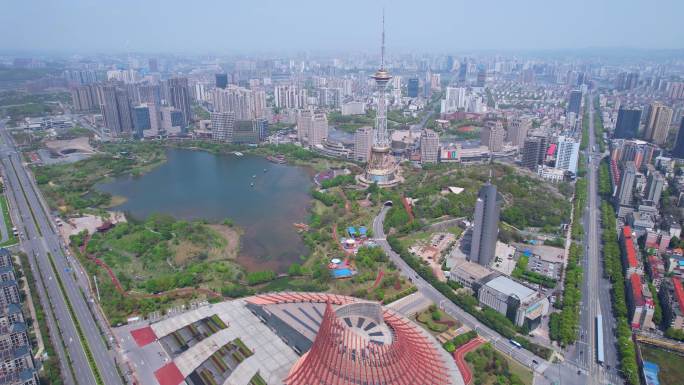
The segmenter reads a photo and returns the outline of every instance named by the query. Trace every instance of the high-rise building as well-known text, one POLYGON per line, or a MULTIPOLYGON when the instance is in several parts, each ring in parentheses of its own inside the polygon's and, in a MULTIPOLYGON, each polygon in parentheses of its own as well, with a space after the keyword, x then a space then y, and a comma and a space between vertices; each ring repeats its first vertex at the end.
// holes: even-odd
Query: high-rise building
POLYGON ((445 72, 450 72, 453 70, 454 64, 454 60, 453 56, 449 55, 448 57, 447 55, 445 66, 445 72))
POLYGON ((465 111, 468 103, 467 90, 465 87, 447 87, 445 97, 441 104, 441 113, 445 114, 460 111, 465 111))
POLYGON ((485 87, 487 74, 486 69, 482 68, 478 71, 477 75, 476 84, 477 87, 485 87))
POLYGON ((668 82, 667 85, 667 93, 669 98, 676 99, 684 99, 684 82, 668 82))
POLYGON ((140 75, 136 70, 132 69, 126 70, 111 70, 107 71, 106 76, 106 81, 113 81, 122 82, 128 84, 135 83, 140 80, 140 75))
POLYGON ((438 134, 434 131, 429 129, 424 129, 421 134, 420 141, 421 163, 437 163, 439 160, 439 153, 440 147, 438 134))
POLYGON ((232 112, 211 112, 211 120, 212 138, 214 141, 232 143, 233 131, 235 120, 235 114, 232 112))
POLYGON ((298 142, 303 145, 307 142, 310 135, 311 128, 313 124, 313 112, 310 110, 303 110, 298 113, 296 122, 298 142))
POLYGON ((481 130, 481 144, 487 146, 490 152, 498 152, 502 151, 504 138, 506 133, 503 127, 502 121, 488 121, 485 125, 481 130))
POLYGON ((86 84, 81 86, 73 87, 71 90, 72 103, 75 111, 90 111, 98 109, 100 104, 98 101, 97 92, 97 85, 86 84))
POLYGON ((672 156, 680 159, 684 159, 684 117, 680 120, 680 125, 674 147, 673 146, 672 152, 672 156))
POLYGON ((193 90, 193 98, 198 101, 206 101, 208 100, 207 93, 207 88, 205 83, 197 82, 196 82, 192 90, 193 90))
POLYGON ((161 87, 158 85, 147 84, 137 85, 137 91, 141 103, 154 104, 158 106, 161 105, 162 96, 161 91, 161 87))
POLYGON ((488 181, 479 191, 475 206, 473 234, 469 257, 470 261, 486 266, 494 259, 498 232, 499 212, 500 208, 497 198, 497 188, 488 181))
POLYGON ((661 173, 652 169, 652 172, 649 174, 645 192, 645 199, 649 201, 653 202, 654 205, 658 205, 661 196, 665 181, 665 179, 661 173))
POLYGON ((418 97, 419 87, 419 79, 417 78, 410 78, 408 79, 407 88, 407 96, 413 98, 414 98, 418 97))
POLYGON ((427 72, 426 72, 423 89, 423 96, 425 99, 429 99, 431 94, 432 88, 432 75, 429 71, 427 72))
POLYGON ((571 137, 559 136, 558 141, 557 153, 556 157, 555 168, 565 170, 575 174, 577 173, 577 168, 579 156, 580 144, 578 141, 571 137))
POLYGON ((319 106, 323 107, 336 108, 340 107, 342 99, 342 92, 341 88, 336 88, 322 87, 318 89, 319 99, 319 106))
POLYGON ((228 75, 225 73, 219 73, 215 74, 215 84, 216 88, 220 88, 224 89, 227 87, 228 83, 228 75))
POLYGON ((160 121, 161 118, 159 108, 156 104, 148 103, 146 105, 148 109, 149 113, 150 124, 150 128, 148 132, 150 136, 158 136, 159 132, 161 126, 160 121))
POLYGON ((154 73, 159 72, 158 64, 158 60, 155 58, 150 58, 148 61, 148 63, 149 71, 154 73))
POLYGON ((659 102, 653 102, 650 106, 644 134, 644 138, 656 144, 661 146, 666 143, 673 114, 673 109, 659 102))
POLYGON ((101 108, 106 127, 109 131, 111 135, 123 135, 132 133, 133 129, 132 110, 128 93, 125 89, 119 89, 115 86, 111 85, 102 86, 102 99, 103 103, 101 108))
POLYGON ((622 171, 620 178, 620 186, 617 195, 618 203, 623 206, 627 206, 631 204, 633 195, 633 190, 637 172, 637 169, 633 161, 627 161, 622 171))
POLYGON ((537 166, 543 164, 546 155, 548 140, 546 137, 540 136, 534 136, 525 139, 523 146, 521 159, 522 159, 521 165, 535 171, 537 170, 537 166))
POLYGON ((520 148, 523 146, 528 131, 531 126, 531 123, 529 119, 522 117, 515 117, 509 121, 508 125, 508 129, 506 135, 506 140, 512 143, 512 145, 516 146, 520 148))
POLYGON ((328 135, 328 124, 327 115, 324 113, 315 113, 312 118, 312 122, 309 133, 308 143, 310 146, 314 146, 321 145, 328 135))
POLYGON ((230 85, 224 89, 218 88, 214 89, 209 93, 209 97, 216 111, 223 112, 234 112, 237 120, 249 120, 263 118, 265 117, 266 100, 266 96, 264 91, 260 89, 252 90, 234 85, 230 85))
POLYGON ((362 115, 366 113, 366 106, 364 102, 358 101, 350 101, 352 102, 343 103, 341 106, 341 113, 343 116, 352 115, 362 115))
POLYGON ((641 110, 637 109, 619 107, 618 115, 616 125, 613 135, 613 138, 624 138, 628 139, 637 137, 639 129, 641 116, 641 110))
POLYGON ((462 62, 460 63, 459 67, 458 76, 458 80, 461 82, 465 82, 467 78, 468 70, 468 63, 466 59, 464 58, 462 62))
POLYGON ((366 126, 360 128, 355 132, 354 139, 354 160, 361 162, 367 162, 370 156, 371 149, 372 145, 373 135, 372 127, 366 126))
POLYGON ((168 102, 174 107, 182 112, 183 116, 183 126, 186 126, 192 119, 192 107, 190 95, 190 90, 188 84, 188 79, 183 77, 178 78, 172 78, 167 80, 168 94, 169 99, 168 102))
POLYGON ((160 109, 160 120, 161 134, 166 135, 177 135, 181 133, 186 133, 186 127, 184 117, 182 112, 175 107, 167 106, 162 106, 160 109))
POLYGON ((259 140, 258 128, 254 121, 243 120, 241 121, 235 121, 233 130, 232 143, 237 144, 257 144, 259 140))
POLYGON ((626 82, 626 89, 632 89, 637 87, 639 83, 639 73, 637 72, 632 72, 627 75, 626 82))
POLYGON ((438 73, 434 73, 436 74, 431 74, 430 79, 430 88, 433 90, 441 90, 441 75, 438 73))
POLYGON ((101 72, 92 70, 67 70, 62 74, 69 85, 80 85, 91 84, 95 83, 99 81, 105 80, 101 72))
POLYGON ((256 131, 258 132, 259 140, 260 141, 264 141, 268 137, 269 131, 269 127, 268 120, 263 118, 258 118, 253 120, 256 127, 256 131))
POLYGON ((623 72, 623 73, 618 74, 616 85, 616 88, 620 91, 629 90, 637 87, 639 80, 639 74, 636 72, 627 73, 623 72))
POLYGON ((274 99, 275 107, 282 109, 299 109, 304 108, 308 105, 307 89, 301 89, 294 85, 279 85, 274 87, 274 99))
POLYGON ((111 134, 116 134, 121 132, 121 123, 117 103, 117 91, 115 86, 111 85, 106 85, 101 88, 102 92, 102 99, 101 110, 104 121, 104 125, 111 134))
POLYGON ((144 138, 144 130, 148 130, 151 129, 150 109, 149 110, 148 106, 143 104, 133 108, 134 113, 133 116, 133 120, 135 131, 135 136, 138 138, 144 138))
POLYGON ((580 114, 581 105, 582 99, 582 94, 581 90, 573 90, 570 92, 567 111, 570 112, 574 112, 578 117, 580 114))
POLYGON ((650 164, 658 148, 653 144, 639 140, 631 140, 620 139, 612 141, 611 158, 619 164, 622 164, 628 161, 634 161, 637 170, 642 169, 646 165, 650 164))

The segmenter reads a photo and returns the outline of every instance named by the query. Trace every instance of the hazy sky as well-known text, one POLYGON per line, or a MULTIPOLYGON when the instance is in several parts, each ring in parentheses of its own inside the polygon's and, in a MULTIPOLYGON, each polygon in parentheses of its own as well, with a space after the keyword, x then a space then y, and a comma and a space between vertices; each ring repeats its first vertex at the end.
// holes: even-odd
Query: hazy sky
POLYGON ((367 0, 17 0, 0 0, 0 50, 41 50, 77 52, 211 52, 218 53, 317 50, 341 51, 374 49, 378 46, 382 6, 386 7, 387 48, 393 52, 422 51, 446 52, 477 49, 566 49, 594 47, 684 48, 684 0, 401 0, 387 1, 367 0))

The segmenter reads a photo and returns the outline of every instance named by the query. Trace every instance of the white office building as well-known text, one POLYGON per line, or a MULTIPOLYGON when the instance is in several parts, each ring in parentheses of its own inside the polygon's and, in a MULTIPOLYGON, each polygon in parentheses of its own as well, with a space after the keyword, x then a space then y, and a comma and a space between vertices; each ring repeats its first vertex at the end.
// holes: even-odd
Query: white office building
POLYGON ((576 175, 577 169, 579 157, 580 143, 573 138, 563 136, 559 136, 558 139, 557 153, 556 157, 555 168, 571 172, 576 175))
POLYGON ((235 114, 232 112, 212 112, 211 115, 211 122, 212 138, 214 141, 232 143, 233 132, 235 120, 235 114))
POLYGON ((341 106, 341 114, 346 116, 347 115, 362 115, 366 113, 365 106, 365 102, 355 101, 344 103, 341 106))
POLYGON ((370 156, 373 138, 373 134, 372 127, 368 126, 359 128, 355 133, 354 140, 354 149, 353 156, 356 161, 367 162, 370 156))
POLYGON ((439 153, 440 147, 438 134, 434 131, 429 129, 424 129, 421 134, 420 141, 421 163, 437 163, 439 160, 439 153))
POLYGON ((492 279, 482 286, 478 293, 478 297, 480 305, 489 307, 506 316, 517 325, 523 327, 525 324, 531 331, 541 324, 542 317, 548 313, 549 307, 549 301, 538 292, 512 280, 504 276, 499 276, 492 279))

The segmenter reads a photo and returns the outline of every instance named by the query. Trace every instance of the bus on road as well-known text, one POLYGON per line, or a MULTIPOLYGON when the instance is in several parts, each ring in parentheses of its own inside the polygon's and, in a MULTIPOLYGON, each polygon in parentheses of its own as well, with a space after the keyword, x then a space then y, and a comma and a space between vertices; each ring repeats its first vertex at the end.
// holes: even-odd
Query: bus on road
POLYGON ((596 348, 597 356, 596 358, 599 365, 603 365, 604 359, 603 333, 602 324, 602 316, 597 314, 596 319, 596 348))

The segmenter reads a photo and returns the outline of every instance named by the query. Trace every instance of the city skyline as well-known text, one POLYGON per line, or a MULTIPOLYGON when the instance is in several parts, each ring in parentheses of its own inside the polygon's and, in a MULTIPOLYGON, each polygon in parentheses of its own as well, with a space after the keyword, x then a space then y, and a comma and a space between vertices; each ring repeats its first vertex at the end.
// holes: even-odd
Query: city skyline
POLYGON ((92 53, 96 52, 211 53, 306 51, 347 51, 351 50, 376 51, 380 34, 378 22, 386 6, 389 53, 407 52, 417 49, 436 52, 454 52, 466 50, 500 50, 504 51, 551 50, 574 50, 592 48, 647 49, 682 49, 684 28, 675 16, 684 11, 684 4, 669 0, 658 1, 658 4, 611 0, 596 4, 581 0, 572 6, 552 5, 537 0, 527 1, 524 5, 498 1, 487 7, 462 1, 446 3, 434 0, 422 3, 418 13, 414 4, 402 1, 392 3, 351 1, 337 4, 300 1, 295 4, 282 2, 236 3, 207 2, 190 7, 178 1, 136 3, 125 0, 113 8, 78 0, 72 0, 56 4, 43 1, 10 3, 0 17, 0 45, 6 51, 26 51, 92 53))

